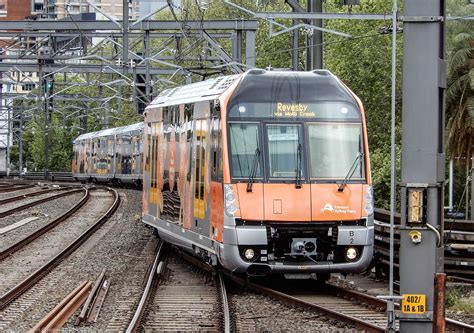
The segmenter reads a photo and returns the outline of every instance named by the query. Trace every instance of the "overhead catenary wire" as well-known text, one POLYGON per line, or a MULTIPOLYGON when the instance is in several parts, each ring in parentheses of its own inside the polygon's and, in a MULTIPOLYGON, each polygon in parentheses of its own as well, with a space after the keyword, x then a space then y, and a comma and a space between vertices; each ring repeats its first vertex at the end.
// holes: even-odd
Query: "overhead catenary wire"
MULTIPOLYGON (((247 59, 251 59, 259 57, 264 56, 283 53, 289 52, 297 50, 304 50, 310 47, 317 46, 325 46, 334 44, 345 43, 362 39, 374 37, 379 37, 384 35, 387 33, 378 32, 376 33, 368 34, 366 35, 356 36, 349 39, 340 40, 336 41, 320 43, 318 44, 314 44, 311 46, 303 46, 296 48, 291 48, 283 50, 268 52, 257 54, 253 57, 247 57, 247 59)), ((258 52, 257 50, 256 53, 258 52)))

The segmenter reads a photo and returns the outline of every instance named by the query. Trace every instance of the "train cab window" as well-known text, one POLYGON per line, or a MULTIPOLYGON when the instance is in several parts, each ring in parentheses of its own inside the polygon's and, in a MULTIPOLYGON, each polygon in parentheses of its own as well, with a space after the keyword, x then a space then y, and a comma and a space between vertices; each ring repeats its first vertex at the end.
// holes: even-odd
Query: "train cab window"
POLYGON ((303 172, 303 149, 302 130, 301 125, 295 124, 273 124, 267 126, 268 154, 268 160, 269 178, 295 178, 298 173, 301 178, 303 172))
POLYGON ((362 131, 361 124, 337 123, 319 123, 308 125, 309 142, 311 165, 311 177, 321 179, 344 179, 354 163, 355 170, 351 178, 356 180, 365 179, 363 163, 363 158, 359 158, 360 153, 362 153, 362 131))
POLYGON ((259 125, 255 123, 229 123, 230 135, 231 164, 232 176, 235 178, 249 178, 252 174, 252 170, 255 170, 253 176, 256 178, 262 178, 261 155, 261 150, 262 150, 259 137, 259 125))

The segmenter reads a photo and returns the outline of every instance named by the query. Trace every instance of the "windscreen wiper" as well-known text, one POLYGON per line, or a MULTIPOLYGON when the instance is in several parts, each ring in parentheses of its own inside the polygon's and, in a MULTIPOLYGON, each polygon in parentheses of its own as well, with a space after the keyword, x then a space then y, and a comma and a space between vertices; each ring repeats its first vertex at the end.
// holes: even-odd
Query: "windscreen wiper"
POLYGON ((254 160, 253 158, 252 168, 249 177, 246 191, 248 192, 252 192, 252 188, 254 180, 258 167, 258 162, 260 154, 260 149, 257 147, 255 151, 254 160))
POLYGON ((363 153, 359 152, 358 153, 346 176, 342 183, 339 185, 338 190, 340 192, 342 192, 347 184, 347 183, 352 177, 354 173, 357 168, 357 164, 361 159, 364 155, 363 153))
POLYGON ((296 173, 295 186, 296 188, 300 188, 302 187, 301 183, 302 171, 301 158, 302 160, 302 145, 303 144, 299 143, 297 149, 297 154, 296 173))

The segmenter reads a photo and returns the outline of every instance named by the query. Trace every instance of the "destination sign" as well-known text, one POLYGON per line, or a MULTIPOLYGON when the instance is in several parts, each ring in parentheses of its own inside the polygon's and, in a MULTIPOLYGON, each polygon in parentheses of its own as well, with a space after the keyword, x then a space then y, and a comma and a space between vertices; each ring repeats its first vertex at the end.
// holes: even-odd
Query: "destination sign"
POLYGON ((279 102, 276 104, 277 108, 275 112, 274 111, 274 116, 279 117, 315 117, 315 112, 309 110, 309 106, 308 104, 296 103, 283 103, 279 102))

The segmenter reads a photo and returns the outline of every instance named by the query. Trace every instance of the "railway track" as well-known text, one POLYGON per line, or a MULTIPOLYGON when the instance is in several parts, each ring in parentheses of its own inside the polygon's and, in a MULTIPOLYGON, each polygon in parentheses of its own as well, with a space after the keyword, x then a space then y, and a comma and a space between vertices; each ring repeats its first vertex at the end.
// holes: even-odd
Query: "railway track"
MULTIPOLYGON (((69 235, 70 237, 74 236, 74 239, 59 252, 49 259, 37 269, 28 267, 29 270, 36 269, 32 272, 29 272, 27 276, 23 278, 12 286, 9 284, 0 299, 0 310, 3 310, 13 301, 34 285, 58 265, 63 260, 75 251, 81 245, 106 221, 110 218, 117 208, 120 202, 120 197, 115 189, 106 188, 108 195, 112 195, 109 204, 105 206, 105 211, 98 216, 92 218, 93 222, 88 224, 84 223, 87 229, 81 231, 80 235, 69 235)), ((13 257, 8 258, 8 263, 4 259, 0 264, 0 270, 5 278, 2 283, 19 280, 14 274, 22 272, 23 262, 31 259, 27 256, 22 259, 16 259, 13 257), (12 265, 16 266, 16 269, 11 269, 12 265)), ((36 255, 38 251, 33 249, 35 260, 39 261, 44 260, 44 255, 39 257, 36 255)), ((76 220, 81 222, 86 216, 75 216, 76 220)), ((89 209, 83 214, 94 214, 89 209)), ((97 196, 94 199, 100 203, 97 196)), ((31 250, 29 245, 25 250, 31 250)), ((46 247, 38 245, 40 249, 46 247)), ((101 189, 95 189, 100 193, 101 189)), ((102 200, 101 204, 106 203, 102 200)))
POLYGON ((16 242, 10 245, 5 247, 0 250, 0 261, 11 255, 47 232, 55 227, 59 224, 67 219, 78 210, 85 205, 85 203, 89 200, 90 194, 90 190, 86 188, 71 191, 66 193, 62 193, 60 196, 67 195, 83 191, 84 193, 83 197, 72 207, 64 213, 58 217, 41 227, 35 230, 28 235, 16 242))
POLYGON ((217 331, 231 332, 230 314, 224 280, 220 272, 216 273, 215 278, 211 278, 210 273, 215 273, 209 266, 203 265, 207 274, 193 271, 194 266, 184 263, 182 258, 172 255, 163 259, 163 243, 161 243, 158 253, 149 272, 147 283, 135 313, 128 327, 126 332, 147 331, 217 331))
POLYGON ((37 205, 60 198, 66 196, 82 191, 82 189, 72 189, 71 191, 69 186, 64 188, 56 188, 44 190, 36 192, 33 192, 28 195, 24 195, 10 198, 0 201, 0 207, 5 204, 4 200, 9 203, 19 201, 30 197, 42 195, 60 191, 64 191, 64 192, 53 195, 20 205, 6 210, 0 211, 0 218, 4 217, 37 205))
MULTIPOLYGON (((327 285, 333 292, 338 294, 345 298, 358 300, 363 303, 376 308, 384 312, 385 314, 387 303, 383 300, 379 299, 373 296, 362 293, 356 291, 345 289, 337 286, 331 285, 327 285)), ((446 328, 448 331, 459 332, 474 333, 474 325, 466 324, 446 317, 446 328)), ((396 309, 399 309, 399 304, 395 304, 396 309)))
POLYGON ((12 192, 27 189, 35 186, 34 184, 30 184, 18 185, 15 184, 11 186, 4 186, 1 188, 0 189, 0 193, 12 192))
POLYGON ((304 289, 288 289, 281 286, 275 287, 270 287, 248 281, 235 276, 229 276, 234 283, 247 288, 255 292, 269 296, 291 306, 298 306, 312 311, 338 321, 369 332, 385 332, 385 328, 386 318, 385 314, 362 304, 338 296, 336 293, 325 290, 315 290, 304 283, 304 289))
MULTIPOLYGON (((368 332, 386 332, 386 302, 373 296, 364 294, 356 291, 349 290, 330 284, 325 285, 320 289, 316 289, 312 288, 305 283, 299 284, 268 286, 250 282, 235 276, 230 276, 230 279, 237 284, 258 293, 269 296, 282 302, 291 305, 305 308, 341 322, 343 322, 368 332)), ((448 331, 457 332, 474 332, 474 326, 446 318, 446 327, 448 331)))
MULTIPOLYGON (((7 198, 1 199, 0 200, 0 205, 4 205, 4 204, 21 200, 25 199, 25 198, 37 196, 46 193, 53 191, 57 191, 59 189, 57 188, 49 188, 46 186, 42 186, 39 191, 25 193, 17 195, 13 195, 13 197, 10 193, 7 198)), ((0 189, 0 193, 2 193, 1 191, 0 189)))

